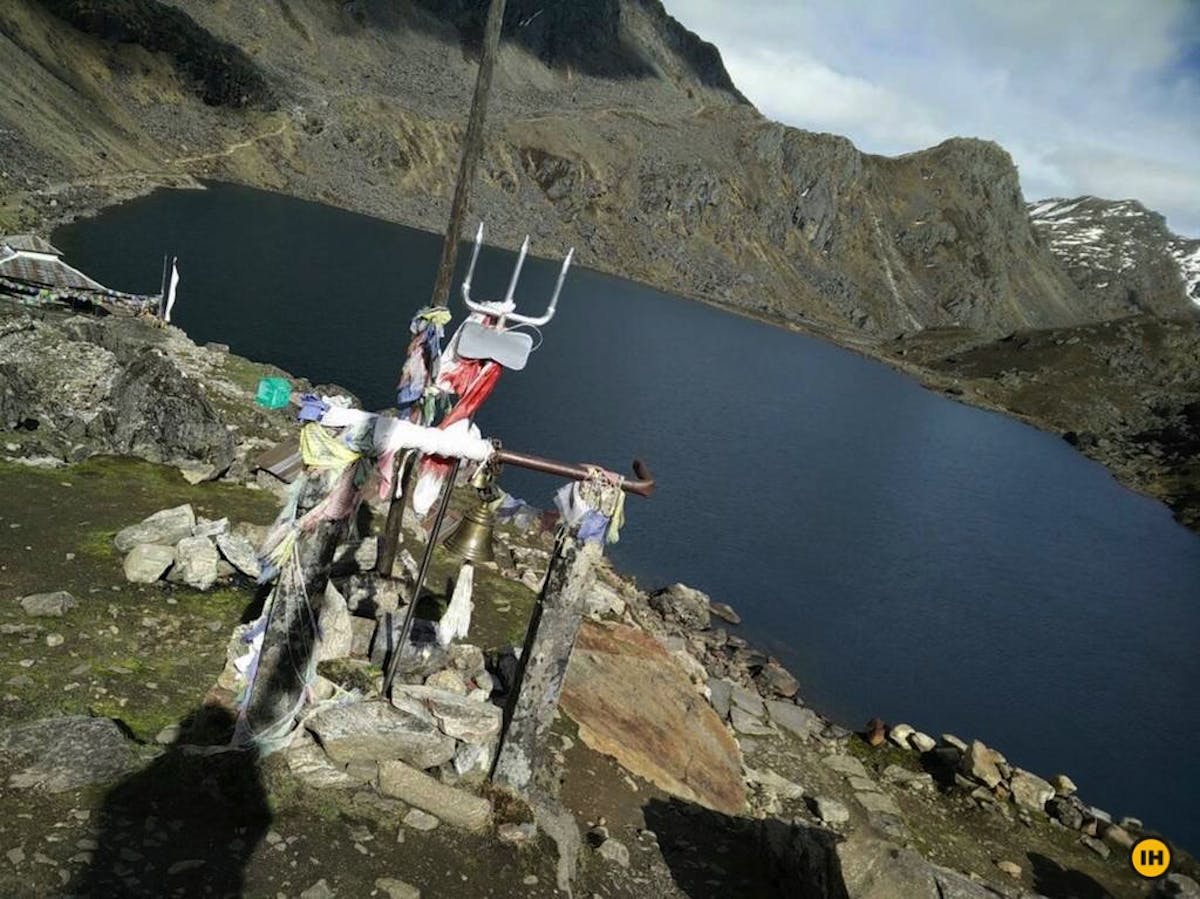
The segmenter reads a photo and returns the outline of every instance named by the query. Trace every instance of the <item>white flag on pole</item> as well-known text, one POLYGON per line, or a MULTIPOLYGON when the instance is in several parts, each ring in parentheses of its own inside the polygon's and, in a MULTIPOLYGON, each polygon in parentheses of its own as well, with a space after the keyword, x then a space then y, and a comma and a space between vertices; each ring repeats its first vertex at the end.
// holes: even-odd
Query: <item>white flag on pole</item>
POLYGON ((172 259, 172 269, 169 286, 165 312, 165 321, 170 324, 171 318, 171 313, 176 297, 176 293, 180 278, 177 268, 176 261, 178 260, 172 259))

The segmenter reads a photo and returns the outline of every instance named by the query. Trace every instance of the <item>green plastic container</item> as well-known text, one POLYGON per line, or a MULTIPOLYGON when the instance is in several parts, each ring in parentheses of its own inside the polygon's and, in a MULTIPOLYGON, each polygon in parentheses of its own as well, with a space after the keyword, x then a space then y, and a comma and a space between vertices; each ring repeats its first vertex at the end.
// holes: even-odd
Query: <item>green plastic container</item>
POLYGON ((268 377, 260 380, 254 400, 261 406, 271 409, 285 408, 289 403, 292 390, 290 383, 286 378, 268 377))

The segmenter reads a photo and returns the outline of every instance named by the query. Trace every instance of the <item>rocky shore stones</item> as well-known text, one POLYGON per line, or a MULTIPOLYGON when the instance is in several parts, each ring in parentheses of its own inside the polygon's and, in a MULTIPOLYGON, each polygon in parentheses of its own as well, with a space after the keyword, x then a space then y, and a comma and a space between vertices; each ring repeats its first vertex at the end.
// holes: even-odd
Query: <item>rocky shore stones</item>
POLYGON ((935 740, 930 736, 922 732, 914 731, 909 737, 909 743, 913 750, 923 754, 932 751, 937 745, 935 740))
POLYGON ((799 682, 784 667, 775 662, 771 661, 760 670, 755 679, 765 692, 785 698, 795 697, 799 689, 799 682))
POLYGON ((139 523, 123 529, 114 536, 114 544, 120 552, 127 553, 140 544, 174 545, 183 539, 192 536, 196 521, 194 510, 189 503, 180 506, 156 512, 139 523))
POLYGON ((850 812, 846 805, 835 799, 818 796, 808 798, 807 803, 813 813, 821 822, 831 826, 835 826, 847 823, 850 819, 850 812))
POLYGON ((64 716, 15 725, 0 732, 0 757, 28 766, 12 775, 7 784, 10 789, 39 789, 54 793, 110 782, 125 774, 136 765, 137 759, 132 746, 113 720, 83 716, 64 716))
POLYGON ((804 740, 812 739, 820 734, 826 723, 811 709, 788 702, 776 700, 767 700, 765 706, 772 722, 804 740))
POLYGON ((78 602, 72 594, 66 591, 56 591, 51 593, 34 594, 23 597, 19 600, 21 606, 25 613, 33 617, 63 617, 67 611, 76 606, 78 602))
POLYGON ((708 702, 696 691, 688 676, 658 641, 640 629, 618 624, 604 625, 586 620, 579 633, 561 697, 561 707, 579 726, 579 738, 590 748, 614 757, 631 773, 649 780, 668 793, 729 815, 744 811, 745 795, 738 744, 708 702))
POLYGON ((175 561, 175 550, 170 546, 146 543, 135 546, 124 559, 123 568, 126 579, 133 583, 149 584, 157 582, 166 572, 175 561))
POLYGON ((847 777, 856 777, 867 779, 868 775, 866 770, 861 761, 850 755, 831 754, 823 758, 823 765, 847 777))
POLYGON ((1010 779, 1010 788, 1013 801, 1020 807, 1039 812, 1044 811, 1047 802, 1055 796, 1054 786, 1041 778, 1027 771, 1020 769, 1015 769, 1010 779))
POLYGON ((908 724, 899 723, 892 726, 888 732, 887 737, 892 743, 898 747, 906 750, 910 748, 909 739, 915 730, 908 724))
POLYGON ((704 593, 679 582, 652 594, 649 598, 649 605, 667 621, 688 630, 704 630, 710 625, 710 598, 704 593))
POLYGON ((379 790, 386 796, 399 799, 438 818, 452 826, 474 831, 482 830, 487 827, 491 816, 491 806, 487 800, 462 790, 445 785, 421 771, 402 761, 384 761, 379 766, 379 790))
POLYGON ((730 624, 736 625, 740 624, 742 620, 740 615, 730 606, 722 602, 710 601, 710 612, 714 615, 730 624))
POLYGON ((316 737, 331 760, 343 764, 359 760, 399 759, 422 769, 435 767, 453 758, 456 746, 454 739, 443 734, 431 721, 382 701, 370 701, 326 708, 307 720, 305 726, 316 737))
POLYGON ((1058 774, 1053 778, 1051 782, 1057 795, 1062 796, 1070 796, 1076 793, 1077 787, 1070 777, 1064 774, 1058 774))
POLYGON ((212 540, 206 536, 187 536, 177 542, 174 551, 174 564, 168 576, 171 581, 184 584, 198 590, 209 590, 218 579, 220 557, 212 540))
POLYGON ((976 740, 966 747, 960 762, 960 769, 962 773, 984 784, 990 788, 994 788, 1001 782, 1002 777, 998 767, 1000 755, 980 741, 976 740))

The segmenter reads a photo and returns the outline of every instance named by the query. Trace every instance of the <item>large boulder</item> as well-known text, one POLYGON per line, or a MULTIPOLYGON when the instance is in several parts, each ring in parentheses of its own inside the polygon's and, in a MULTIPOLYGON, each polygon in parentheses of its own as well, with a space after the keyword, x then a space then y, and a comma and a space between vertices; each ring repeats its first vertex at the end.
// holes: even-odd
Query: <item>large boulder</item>
POLYGON ((705 593, 680 583, 676 583, 649 596, 649 603, 666 621, 690 630, 702 630, 708 627, 710 622, 710 599, 705 593))
POLYGON ((622 625, 601 625, 587 620, 580 629, 563 688, 561 706, 579 725, 579 736, 587 746, 616 758, 626 769, 650 781, 671 794, 721 812, 736 814, 743 810, 745 799, 738 746, 725 725, 665 648, 646 632, 622 625))
POLYGON ((67 716, 39 720, 10 727, 0 732, 0 759, 27 765, 9 778, 8 787, 12 789, 39 789, 54 793, 110 782, 130 771, 137 763, 136 753, 115 722, 109 719, 83 716, 67 716))
POLYGON ((386 702, 372 701, 332 707, 319 712, 306 721, 306 727, 315 736, 331 759, 340 763, 399 759, 422 769, 434 767, 452 759, 455 752, 455 740, 442 733, 430 717, 423 717, 409 710, 401 710, 386 702))
POLYGON ((168 545, 173 546, 185 537, 190 537, 196 524, 196 519, 193 508, 187 503, 173 508, 160 510, 136 524, 123 529, 114 536, 114 545, 122 554, 131 551, 135 546, 145 544, 168 545))
POLYGON ((220 471, 227 469, 234 459, 234 443, 223 421, 208 400, 198 383, 184 374, 172 361, 154 350, 141 353, 120 371, 115 380, 110 398, 112 411, 100 417, 105 418, 110 442, 118 452, 158 461, 181 460, 202 460, 220 471))

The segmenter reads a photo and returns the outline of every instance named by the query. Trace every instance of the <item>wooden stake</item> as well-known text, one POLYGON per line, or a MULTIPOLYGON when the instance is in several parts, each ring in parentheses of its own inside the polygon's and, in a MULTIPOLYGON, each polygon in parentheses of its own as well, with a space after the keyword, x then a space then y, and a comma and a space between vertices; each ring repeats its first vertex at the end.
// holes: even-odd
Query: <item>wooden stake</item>
POLYGON ((581 545, 573 536, 563 537, 551 561, 551 566, 527 633, 516 677, 506 704, 501 742, 492 771, 492 782, 521 794, 540 789, 551 794, 553 790, 540 783, 539 773, 545 773, 544 762, 548 733, 553 721, 568 664, 585 611, 587 594, 594 580, 593 563, 600 550, 596 544, 581 545))

